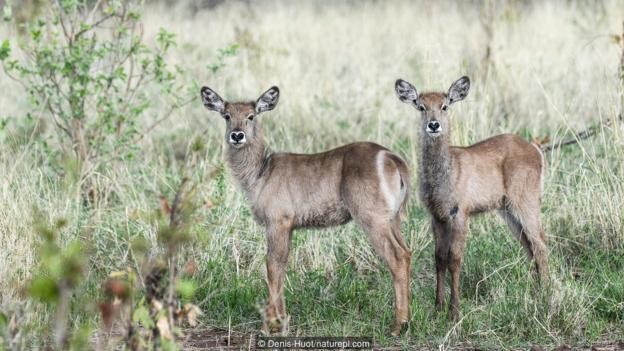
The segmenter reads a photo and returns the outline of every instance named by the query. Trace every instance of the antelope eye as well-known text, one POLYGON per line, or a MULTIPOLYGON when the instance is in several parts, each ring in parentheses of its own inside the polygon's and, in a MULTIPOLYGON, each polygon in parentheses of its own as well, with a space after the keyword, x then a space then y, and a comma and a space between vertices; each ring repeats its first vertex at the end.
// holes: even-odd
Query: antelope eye
POLYGON ((253 121, 254 117, 254 114, 251 114, 247 116, 247 119, 251 121, 253 121))
POLYGON ((420 111, 425 111, 426 109, 424 105, 422 104, 421 104, 417 106, 417 109, 420 111))
POLYGON ((223 117, 224 117, 226 121, 228 121, 232 118, 231 117, 229 113, 225 113, 223 117))
POLYGON ((442 105, 441 109, 443 110, 441 111, 447 111, 448 109, 448 105, 444 104, 446 105, 442 105))

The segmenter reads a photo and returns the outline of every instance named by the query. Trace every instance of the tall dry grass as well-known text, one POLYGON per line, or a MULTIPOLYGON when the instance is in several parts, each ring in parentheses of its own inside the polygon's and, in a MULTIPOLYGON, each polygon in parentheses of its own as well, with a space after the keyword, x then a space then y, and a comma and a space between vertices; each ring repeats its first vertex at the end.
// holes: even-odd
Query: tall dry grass
MULTIPOLYGON (((229 2, 210 10, 191 13, 183 6, 148 5, 144 21, 145 37, 153 41, 161 26, 177 34, 178 46, 170 59, 189 70, 183 79, 212 87, 228 100, 252 100, 271 85, 279 85, 282 95, 276 110, 261 117, 269 146, 278 151, 315 152, 357 140, 374 140, 403 154, 417 174, 418 119, 416 112, 397 101, 392 86, 398 77, 411 81, 421 90, 445 90, 459 76, 466 74, 474 80, 468 98, 452 111, 455 143, 466 145, 502 132, 516 132, 527 138, 549 136, 553 140, 569 137, 571 132, 612 119, 619 110, 618 69, 621 50, 609 40, 609 33, 620 31, 624 10, 620 1, 608 0, 593 5, 570 1, 528 2, 513 1, 499 2, 489 23, 493 35, 488 39, 482 22, 483 10, 477 2, 376 1, 350 2, 291 2, 287 1, 229 2), (238 55, 225 59, 226 65, 214 75, 206 67, 217 58, 217 50, 236 42, 240 47, 238 55), (488 75, 483 74, 482 59, 488 44, 491 48, 488 75)), ((52 218, 65 217, 71 225, 63 232, 67 239, 82 237, 96 248, 85 293, 97 294, 98 278, 133 261, 127 242, 137 235, 156 241, 150 225, 139 217, 157 206, 158 195, 172 191, 179 178, 180 156, 185 154, 195 139, 206 143, 202 157, 192 159, 189 166, 200 195, 215 205, 199 210, 203 219, 193 227, 199 239, 185 254, 198 262, 212 262, 202 273, 208 275, 213 264, 234 268, 236 277, 259 279, 264 273, 264 233, 251 217, 245 200, 229 177, 223 175, 223 121, 196 102, 173 114, 142 140, 142 155, 98 176, 100 180, 114 185, 116 200, 107 207, 94 210, 81 208, 71 175, 59 176, 39 161, 37 149, 24 136, 22 117, 30 105, 20 86, 0 73, 0 115, 9 122, 1 134, 0 155, 0 307, 9 310, 23 303, 22 288, 36 259, 33 252, 36 240, 31 219, 31 209, 36 206, 52 218)), ((560 341, 581 331, 564 329, 592 318, 598 297, 570 281, 574 255, 622 253, 624 238, 624 128, 615 123, 594 138, 548 155, 548 172, 542 211, 553 259, 552 272, 557 289, 549 303, 553 308, 539 331, 560 341)), ((300 274, 322 270, 332 275, 348 262, 360 272, 379 272, 382 266, 360 231, 354 225, 317 232, 297 232, 290 267, 300 274)), ((465 275, 469 283, 508 265, 526 270, 520 248, 511 240, 500 242, 501 222, 488 216, 473 223, 470 230, 482 245, 515 253, 511 262, 495 263, 476 247, 466 261, 465 275)), ((427 289, 432 275, 421 262, 432 255, 428 218, 414 195, 409 218, 403 228, 415 258, 415 289, 427 289)), ((523 292, 506 292, 507 277, 500 279, 488 296, 492 300, 509 298, 518 304, 518 311, 531 311, 523 292)), ((479 333, 468 326, 444 333, 439 342, 474 340, 479 333)), ((47 318, 44 310, 28 305, 34 325, 47 318)), ((201 285, 215 294, 227 290, 226 286, 201 285)), ((33 133, 39 138, 51 133, 49 126, 33 133)), ((154 121, 148 117, 138 125, 146 128, 154 121)), ((486 307, 479 301, 475 310, 486 307)))

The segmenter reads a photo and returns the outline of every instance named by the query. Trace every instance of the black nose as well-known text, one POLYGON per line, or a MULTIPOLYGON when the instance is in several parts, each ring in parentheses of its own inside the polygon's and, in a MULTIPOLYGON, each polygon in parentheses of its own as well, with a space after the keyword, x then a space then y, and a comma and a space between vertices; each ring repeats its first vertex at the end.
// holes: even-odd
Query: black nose
POLYGON ((436 131, 440 126, 440 123, 436 121, 433 121, 428 123, 428 128, 432 130, 432 131, 436 131))
POLYGON ((230 136, 232 140, 236 141, 237 142, 242 140, 243 138, 244 140, 245 134, 242 132, 232 132, 230 136))

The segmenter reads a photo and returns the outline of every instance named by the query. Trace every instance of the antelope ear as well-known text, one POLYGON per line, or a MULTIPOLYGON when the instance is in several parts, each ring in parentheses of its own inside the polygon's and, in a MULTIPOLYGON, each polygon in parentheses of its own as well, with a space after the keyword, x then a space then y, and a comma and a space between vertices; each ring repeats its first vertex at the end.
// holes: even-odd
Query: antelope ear
POLYGON ((470 80, 467 76, 463 76, 456 81, 452 84, 448 91, 448 97, 449 105, 455 102, 463 100, 467 96, 470 86, 470 80))
POLYGON ((402 79, 398 79, 395 83, 395 91, 400 101, 406 103, 410 103, 416 105, 419 99, 418 93, 415 87, 410 83, 402 79))
POLYGON ((279 94, 280 94, 278 86, 273 86, 266 91, 257 99, 255 107, 255 111, 257 114, 274 109, 277 104, 279 100, 279 94))
POLYGON ((204 105, 208 109, 222 113, 224 112, 225 104, 222 98, 218 94, 208 87, 205 86, 201 88, 201 98, 204 105))

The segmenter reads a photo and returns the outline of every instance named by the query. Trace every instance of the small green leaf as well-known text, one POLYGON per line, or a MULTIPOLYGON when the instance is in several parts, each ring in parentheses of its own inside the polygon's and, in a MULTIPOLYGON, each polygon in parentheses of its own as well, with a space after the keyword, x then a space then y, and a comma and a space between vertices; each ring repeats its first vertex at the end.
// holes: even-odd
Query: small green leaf
POLYGON ((182 298, 187 300, 192 298, 195 293, 196 289, 196 285, 194 281, 192 280, 182 279, 176 283, 176 290, 177 292, 182 298))
POLYGON ((160 340, 161 346, 163 351, 175 351, 180 350, 177 344, 171 340, 169 340, 161 336, 160 340))
POLYGON ((29 290, 29 294, 33 297, 38 299, 46 303, 52 303, 57 301, 58 295, 58 288, 56 282, 52 278, 48 277, 38 277, 33 280, 30 285, 29 290))
POLYGON ((93 332, 93 328, 89 324, 81 326, 71 337, 70 346, 70 350, 84 350, 89 349, 90 343, 90 338, 93 332))
POLYGON ((5 59, 9 57, 11 49, 9 40, 5 40, 2 43, 1 47, 0 45, 0 61, 4 61, 5 59))
POLYGON ((191 150, 194 152, 201 152, 205 149, 205 145, 203 139, 199 137, 196 137, 193 141, 191 145, 191 150))
POLYGON ((173 33, 167 31, 163 28, 161 27, 157 36, 157 42, 163 51, 167 51, 170 47, 172 47, 176 45, 176 40, 175 42, 176 35, 173 33))
POLYGON ((132 319, 134 323, 138 323, 149 329, 153 328, 155 325, 153 321, 150 316, 149 311, 145 306, 140 306, 134 311, 132 319))
POLYGON ((8 317, 4 314, 0 312, 0 331, 6 328, 8 324, 8 317))
POLYGON ((8 2, 4 5, 3 10, 3 19, 6 23, 7 22, 11 21, 12 17, 12 10, 10 4, 10 2, 8 2))
POLYGON ((147 253, 149 249, 149 242, 144 237, 140 236, 137 236, 132 239, 130 243, 131 247, 134 252, 134 254, 138 254, 143 255, 147 253))

